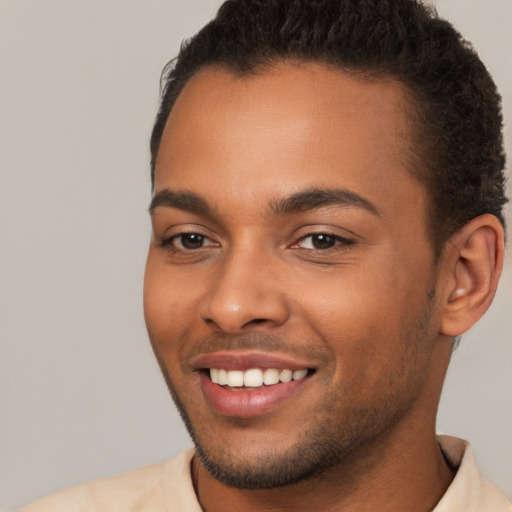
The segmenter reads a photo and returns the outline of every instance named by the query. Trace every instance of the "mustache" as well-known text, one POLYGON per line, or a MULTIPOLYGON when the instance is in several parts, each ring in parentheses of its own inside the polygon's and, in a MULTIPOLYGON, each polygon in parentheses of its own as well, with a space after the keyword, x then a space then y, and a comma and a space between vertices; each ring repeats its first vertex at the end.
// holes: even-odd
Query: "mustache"
POLYGON ((328 361, 328 351, 326 347, 311 343, 297 342, 292 343, 272 334, 259 332, 253 332, 240 335, 228 335, 221 333, 213 333, 197 342, 193 344, 187 352, 182 360, 187 361, 199 355, 205 355, 219 352, 229 351, 256 350, 260 352, 278 352, 313 360, 324 362, 328 361))

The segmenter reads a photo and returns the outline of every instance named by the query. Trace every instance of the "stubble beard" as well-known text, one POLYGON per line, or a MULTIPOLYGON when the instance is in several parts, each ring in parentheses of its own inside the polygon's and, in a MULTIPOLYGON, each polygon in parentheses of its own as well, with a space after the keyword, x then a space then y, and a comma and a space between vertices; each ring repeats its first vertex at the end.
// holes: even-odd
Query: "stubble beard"
POLYGON ((292 448, 283 450, 276 446, 259 455, 256 460, 244 457, 243 448, 237 449, 231 446, 208 447, 197 433, 187 411, 174 391, 171 391, 175 403, 196 448, 196 456, 211 476, 227 486, 248 490, 258 490, 271 489, 295 484, 316 478, 340 465, 349 467, 354 459, 358 458, 362 452, 370 450, 370 445, 393 424, 397 423, 402 416, 401 412, 394 411, 386 418, 382 418, 382 410, 377 408, 353 411, 348 420, 336 426, 328 415, 332 409, 327 408, 326 415, 322 414, 322 420, 303 432, 292 448))
POLYGON ((407 414, 418 398, 421 388, 421 382, 415 381, 416 387, 410 385, 411 368, 417 368, 422 347, 428 341, 434 294, 432 290, 428 295, 430 300, 414 326, 409 325, 408 332, 403 334, 409 341, 400 368, 386 376, 387 380, 382 382, 383 389, 390 389, 392 392, 373 401, 372 406, 359 406, 356 396, 343 408, 343 416, 336 421, 335 413, 344 397, 333 394, 325 401, 322 409, 313 411, 318 420, 309 422, 309 427, 304 430, 291 447, 283 449, 274 445, 256 458, 247 457, 242 447, 207 445, 190 416, 172 381, 167 368, 155 350, 164 377, 175 404, 194 443, 199 461, 212 476, 223 484, 240 489, 255 490, 270 489, 294 484, 315 478, 337 467, 349 469, 357 460, 362 460, 375 449, 407 414))

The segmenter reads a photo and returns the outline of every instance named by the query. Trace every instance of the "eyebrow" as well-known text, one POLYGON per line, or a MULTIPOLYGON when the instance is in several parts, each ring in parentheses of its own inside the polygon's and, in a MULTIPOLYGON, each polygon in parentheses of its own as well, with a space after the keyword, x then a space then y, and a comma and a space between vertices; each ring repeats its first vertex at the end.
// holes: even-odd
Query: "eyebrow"
POLYGON ((314 188, 296 193, 287 198, 281 199, 271 202, 270 207, 270 212, 272 216, 283 216, 306 211, 318 209, 330 206, 361 208, 377 216, 381 216, 378 208, 366 199, 356 193, 346 189, 322 189, 314 188))
MULTIPOLYGON (((366 199, 356 193, 346 189, 320 189, 314 188, 298 192, 288 197, 271 201, 269 207, 270 217, 278 217, 318 209, 330 206, 345 207, 355 207, 364 209, 375 215, 380 216, 379 209, 366 199)), ((215 211, 206 199, 195 193, 186 191, 175 191, 168 189, 163 189, 155 194, 152 199, 148 210, 151 215, 157 207, 163 207, 173 208, 204 216, 215 216, 215 211)))
POLYGON ((164 206, 186 211, 204 216, 209 216, 213 215, 213 210, 209 203, 203 198, 195 193, 184 191, 173 191, 169 189, 163 189, 155 194, 152 199, 148 210, 151 215, 156 208, 164 206))

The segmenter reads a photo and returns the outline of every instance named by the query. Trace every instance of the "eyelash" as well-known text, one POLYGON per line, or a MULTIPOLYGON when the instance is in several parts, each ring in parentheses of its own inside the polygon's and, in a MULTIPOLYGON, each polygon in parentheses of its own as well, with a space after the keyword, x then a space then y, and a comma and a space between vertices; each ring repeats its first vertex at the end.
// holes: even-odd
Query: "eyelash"
MULTIPOLYGON (((310 233, 302 237, 296 242, 289 246, 292 249, 298 250, 302 249, 309 252, 321 253, 325 253, 333 251, 346 250, 355 243, 354 240, 348 239, 332 233, 321 231, 323 232, 310 233), (330 239, 335 244, 329 247, 319 248, 312 247, 308 248, 300 247, 299 244, 310 238, 313 239, 313 237, 325 237, 330 239)), ((183 247, 183 237, 187 236, 196 236, 201 238, 203 243, 206 240, 212 240, 206 235, 197 231, 179 233, 159 241, 159 246, 168 250, 174 253, 181 252, 195 252, 205 248, 204 244, 197 248, 189 248, 183 247), (181 243, 182 247, 178 247, 174 246, 174 241, 181 239, 181 243)), ((219 245, 213 242, 212 246, 217 246, 219 245)))
POLYGON ((349 249, 356 241, 329 232, 323 231, 319 231, 321 232, 310 233, 302 237, 290 247, 298 250, 302 249, 313 252, 318 253, 327 253, 333 251, 337 251, 349 249), (313 239, 313 237, 321 237, 323 236, 332 239, 333 245, 329 247, 323 248, 314 248, 316 247, 307 248, 299 247, 300 243, 310 238, 313 239))
POLYGON ((211 240, 208 236, 203 233, 196 231, 188 231, 179 233, 167 238, 165 238, 159 241, 159 246, 168 250, 172 252, 193 252, 199 250, 204 249, 204 245, 196 249, 188 249, 184 247, 179 248, 173 245, 174 241, 177 240, 182 239, 182 246, 183 244, 183 237, 190 235, 201 237, 203 240, 211 240))

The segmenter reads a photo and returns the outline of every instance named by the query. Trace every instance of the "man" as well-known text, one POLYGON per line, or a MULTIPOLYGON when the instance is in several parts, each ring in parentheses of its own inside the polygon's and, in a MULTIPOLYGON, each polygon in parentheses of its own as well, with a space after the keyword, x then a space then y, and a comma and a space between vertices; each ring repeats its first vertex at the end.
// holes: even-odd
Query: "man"
POLYGON ((511 511, 512 505, 505 495, 479 475, 469 446, 462 440, 434 435, 437 406, 455 340, 483 315, 493 300, 503 261, 504 162, 499 95, 483 64, 451 26, 415 0, 236 0, 224 3, 215 19, 184 47, 165 73, 162 100, 151 141, 154 196, 150 206, 153 234, 147 262, 144 299, 147 326, 156 357, 196 447, 167 462, 110 479, 94 482, 47 498, 22 510, 195 511, 245 510, 400 511, 511 511))

